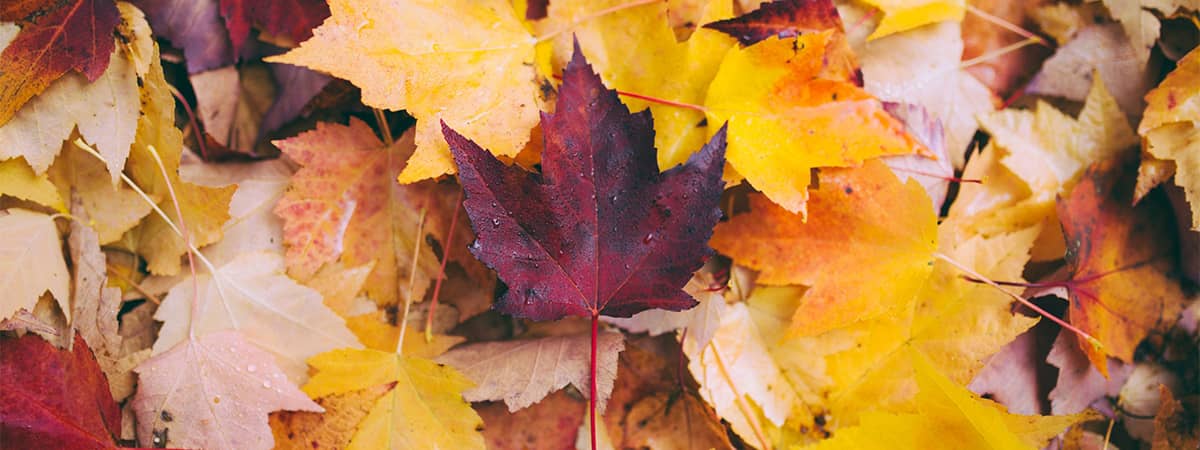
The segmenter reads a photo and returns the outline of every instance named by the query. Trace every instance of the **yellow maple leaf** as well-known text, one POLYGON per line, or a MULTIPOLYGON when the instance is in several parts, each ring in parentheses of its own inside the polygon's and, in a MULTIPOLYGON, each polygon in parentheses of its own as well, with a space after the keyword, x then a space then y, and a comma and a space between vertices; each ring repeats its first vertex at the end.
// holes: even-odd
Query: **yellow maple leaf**
MULTIPOLYGON (((570 59, 575 39, 608 88, 687 105, 700 105, 726 51, 735 43, 733 39, 716 30, 697 28, 686 41, 678 41, 670 23, 671 5, 665 2, 631 3, 626 0, 574 0, 550 2, 547 19, 536 22, 536 29, 543 34, 555 33, 551 63, 553 72, 558 73, 570 59)), ((622 101, 633 111, 649 108, 653 116, 659 169, 665 170, 685 162, 691 153, 707 142, 708 133, 703 121, 705 116, 702 110, 642 100, 632 96, 621 96, 622 101)), ((732 17, 732 2, 717 1, 694 5, 702 14, 698 23, 708 23, 732 17)))
POLYGON ((915 181, 901 183, 891 171, 879 161, 869 161, 859 168, 822 171, 820 188, 814 190, 808 204, 812 214, 807 222, 760 195, 750 196, 751 213, 735 216, 731 221, 718 224, 711 242, 713 247, 739 264, 760 271, 759 283, 773 285, 802 284, 810 287, 793 319, 792 330, 799 335, 814 335, 880 315, 909 302, 929 275, 936 238, 936 216, 922 187, 915 181))
POLYGON ((309 359, 309 363, 317 372, 302 390, 313 398, 368 389, 381 385, 392 385, 389 392, 379 397, 358 427, 347 449, 362 449, 454 448, 459 449, 484 448, 481 418, 462 397, 462 392, 472 387, 472 383, 454 369, 429 360, 373 350, 342 349, 323 353, 309 359))
MULTIPOLYGON (((149 71, 143 79, 140 90, 142 111, 138 118, 137 130, 125 169, 131 179, 147 193, 161 199, 159 205, 175 225, 185 227, 192 246, 197 248, 217 241, 221 238, 223 225, 229 218, 228 207, 237 186, 231 186, 217 188, 202 186, 182 181, 178 174, 183 148, 182 133, 175 126, 175 100, 164 77, 156 50, 149 71), (182 219, 176 211, 182 211, 182 219)), ((129 231, 138 252, 146 258, 148 270, 153 274, 172 275, 179 273, 181 266, 181 256, 188 251, 188 244, 159 216, 151 215, 135 228, 129 231)))
POLYGON ((44 293, 48 291, 57 301, 66 318, 71 319, 70 294, 70 276, 63 256, 61 239, 51 216, 23 209, 13 208, 0 211, 0 264, 0 284, 6 287, 0 303, 0 320, 7 319, 21 309, 32 312, 44 293))
POLYGON ((1088 413, 1060 416, 1025 416, 1008 413, 1002 406, 973 394, 960 384, 941 374, 927 353, 913 349, 903 349, 904 357, 911 361, 919 391, 915 399, 915 411, 911 413, 870 412, 863 414, 861 425, 837 430, 832 438, 807 448, 818 450, 849 449, 954 449, 966 448, 987 449, 1034 449, 1042 447, 1049 439, 1061 433, 1066 427, 1095 416, 1088 413))
POLYGON ((535 39, 526 30, 509 3, 503 0, 444 0, 366 1, 334 0, 330 2, 331 17, 313 31, 313 37, 291 51, 266 61, 300 65, 345 79, 362 89, 362 101, 371 107, 406 111, 417 119, 417 149, 399 179, 406 183, 456 172, 452 157, 442 136, 440 120, 500 156, 515 157, 524 146, 538 117, 537 90, 533 65, 535 39))
POLYGON ((961 22, 965 15, 966 5, 964 0, 863 0, 863 2, 879 9, 885 15, 878 26, 868 39, 875 39, 892 34, 917 28, 926 25, 944 21, 956 21, 961 22))
POLYGON ((745 48, 728 52, 708 90, 705 105, 711 135, 721 123, 728 123, 727 160, 737 172, 774 202, 793 213, 804 213, 813 168, 855 166, 875 156, 929 152, 906 133, 901 123, 883 110, 880 102, 862 89, 836 75, 844 75, 837 67, 834 74, 826 74, 825 51, 833 30, 790 38, 771 38, 745 48))
POLYGON ((1147 106, 1137 132, 1144 137, 1144 151, 1152 157, 1148 161, 1145 157, 1139 172, 1139 190, 1143 192, 1174 175, 1176 184, 1184 189, 1186 199, 1193 206, 1192 229, 1200 231, 1200 193, 1200 152, 1195 151, 1200 140, 1200 78, 1200 51, 1194 50, 1179 61, 1175 69, 1155 88, 1146 94, 1147 106), (1150 178, 1155 181, 1143 181, 1143 178, 1150 178))
MULTIPOLYGON (((104 163, 69 142, 64 147, 47 174, 63 197, 77 196, 88 217, 87 224, 97 232, 101 244, 108 244, 117 241, 125 233, 140 223, 152 211, 152 206, 126 184, 113 185, 108 177, 104 163)), ((151 200, 157 203, 162 199, 156 195, 150 195, 151 200)))

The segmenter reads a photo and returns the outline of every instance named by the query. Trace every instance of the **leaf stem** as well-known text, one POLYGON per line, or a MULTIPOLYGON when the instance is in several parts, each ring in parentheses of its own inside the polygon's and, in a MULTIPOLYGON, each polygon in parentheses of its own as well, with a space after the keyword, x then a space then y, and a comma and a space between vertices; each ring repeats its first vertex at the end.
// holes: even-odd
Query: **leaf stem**
POLYGON ((1096 338, 1043 309, 1023 297, 1003 289, 1000 284, 988 278, 968 267, 939 252, 935 252, 934 256, 938 258, 965 273, 993 287, 1022 304, 1038 313, 1040 315, 1056 323, 1062 327, 1076 334, 1098 349, 1104 349, 1103 344, 1096 338))
POLYGON ((423 207, 420 212, 412 260, 412 269, 410 272, 408 295, 405 296, 404 314, 400 321, 400 332, 398 337, 395 352, 397 356, 402 355, 402 347, 406 332, 411 304, 415 286, 415 278, 419 260, 423 231, 427 210, 423 207))
POLYGON ((970 59, 963 61, 959 64, 959 69, 965 69, 970 67, 999 57, 1005 54, 1013 52, 1029 45, 1040 42, 1041 38, 1035 36, 988 52, 970 59))
POLYGON ((596 423, 597 403, 597 363, 598 341, 599 311, 592 312, 591 321, 590 365, 589 390, 589 406, 590 436, 591 450, 597 450, 597 427, 596 423))
POLYGON ((383 111, 377 108, 371 108, 381 133, 386 146, 390 148, 394 143, 394 141, 386 116, 383 111))
POLYGON ((1004 19, 998 17, 969 4, 966 4, 967 11, 979 17, 984 20, 994 24, 1028 39, 1034 39, 1039 44, 1047 47, 1051 47, 1044 39, 1025 29, 1004 19))
POLYGON ((207 151, 205 133, 202 131, 194 112, 181 92, 172 85, 168 84, 168 88, 176 99, 183 107, 188 117, 190 126, 194 133, 202 158, 206 161, 211 161, 210 156, 207 151))
POLYGON ((436 278, 425 327, 425 338, 427 342, 432 341, 433 335, 433 321, 438 301, 440 290, 446 275, 446 268, 459 214, 459 208, 462 202, 463 193, 460 191, 453 205, 455 209, 452 218, 443 246, 442 259, 437 279, 436 278))

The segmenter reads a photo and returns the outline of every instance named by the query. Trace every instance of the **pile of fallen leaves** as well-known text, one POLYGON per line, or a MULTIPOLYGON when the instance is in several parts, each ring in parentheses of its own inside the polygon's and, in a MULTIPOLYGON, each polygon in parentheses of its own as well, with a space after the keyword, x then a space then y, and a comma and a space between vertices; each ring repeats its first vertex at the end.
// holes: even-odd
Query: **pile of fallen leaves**
POLYGON ((948 448, 1180 449, 1200 446, 1200 49, 1200 4, 1193 1, 807 0, 438 0, 12 0, 0 5, 0 446, 7 448, 607 448, 948 448))

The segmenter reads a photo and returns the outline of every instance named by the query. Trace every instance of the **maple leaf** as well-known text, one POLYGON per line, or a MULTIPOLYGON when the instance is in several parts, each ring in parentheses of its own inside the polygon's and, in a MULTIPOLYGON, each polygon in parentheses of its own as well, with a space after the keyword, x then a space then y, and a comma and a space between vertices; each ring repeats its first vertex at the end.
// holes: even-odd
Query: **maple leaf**
POLYGON ((228 205, 237 187, 212 188, 185 182, 179 178, 178 170, 183 152, 182 134, 175 126, 175 101, 165 80, 157 51, 141 86, 141 113, 138 118, 138 127, 125 169, 129 177, 144 191, 160 200, 159 209, 166 211, 171 223, 156 215, 148 218, 128 233, 139 253, 146 258, 150 273, 166 275, 178 274, 182 266, 180 260, 188 250, 189 243, 178 234, 174 227, 181 223, 186 225, 191 246, 200 247, 220 240, 223 224, 229 219, 228 205))
POLYGON ((875 39, 896 33, 913 29, 929 24, 946 21, 962 22, 967 8, 964 0, 864 0, 865 3, 879 9, 884 15, 878 26, 867 39, 875 39))
POLYGON ((0 161, 0 194, 34 202, 62 212, 67 210, 62 198, 45 174, 38 175, 20 158, 0 161))
POLYGON ((538 320, 553 320, 567 315, 628 317, 650 307, 681 311, 697 303, 680 289, 710 251, 705 244, 721 211, 716 207, 724 185, 720 180, 725 141, 723 129, 685 164, 660 173, 652 145, 652 120, 648 111, 631 115, 613 91, 606 89, 577 46, 574 58, 565 68, 555 113, 542 115, 545 142, 540 176, 504 164, 446 124, 443 129, 459 167, 459 179, 466 193, 465 205, 478 238, 470 250, 508 285, 508 291, 497 301, 495 308, 508 314, 538 320))
MULTIPOLYGON (((963 45, 960 23, 943 22, 938 24, 912 30, 865 43, 861 53, 862 72, 866 90, 885 102, 900 102, 920 105, 936 120, 940 121, 944 129, 946 150, 953 165, 962 168, 965 160, 964 154, 978 127, 976 116, 994 111, 996 102, 993 93, 975 78, 960 68, 963 45)), ((929 148, 929 141, 922 141, 929 148)))
POLYGON ((718 30, 736 38, 744 46, 748 46, 771 37, 793 37, 805 33, 819 33, 829 29, 842 29, 842 22, 837 10, 831 1, 819 0, 778 0, 764 3, 756 9, 739 17, 705 24, 704 27, 718 30))
POLYGON ((1041 448, 1051 438, 1061 433, 1066 427, 1093 417, 1090 413, 1062 416, 1023 416, 1006 412, 998 405, 977 396, 940 373, 928 356, 918 350, 905 350, 914 367, 919 390, 916 399, 916 413, 869 412, 864 414, 860 426, 838 429, 833 438, 808 447, 815 450, 848 449, 944 449, 967 448, 1011 449, 1041 448))
POLYGON ((854 166, 871 157, 925 152, 924 148, 905 132, 902 124, 884 111, 879 101, 844 78, 848 74, 842 69, 834 69, 833 79, 823 77, 825 49, 834 31, 804 35, 794 38, 770 38, 743 49, 731 50, 726 56, 709 89, 704 103, 709 123, 728 123, 729 137, 728 159, 732 167, 756 188, 787 210, 796 213, 803 212, 813 167, 854 166))
MULTIPOLYGON (((476 383, 476 387, 463 392, 464 399, 473 402, 492 400, 503 400, 511 412, 527 407, 541 400, 547 395, 571 384, 581 391, 587 391, 590 373, 588 357, 589 335, 573 335, 498 342, 488 342, 461 346, 438 357, 435 361, 452 366, 476 383)), ((602 414, 617 374, 617 356, 624 348, 624 337, 619 333, 601 333, 597 345, 600 358, 597 362, 597 403, 602 414)))
POLYGON ((832 34, 826 44, 824 57, 830 71, 842 74, 857 85, 862 86, 862 75, 858 70, 858 63, 845 34, 842 20, 833 2, 829 0, 778 0, 760 5, 757 9, 736 18, 717 21, 706 24, 704 28, 717 30, 735 38, 743 47, 749 46, 772 37, 783 38, 795 37, 807 33, 820 33, 832 29, 832 34))
POLYGON ((1137 138, 1124 115, 1100 78, 1096 75, 1085 104, 1078 118, 1074 119, 1044 102, 1039 102, 1034 112, 1008 109, 979 117, 980 126, 994 138, 998 146, 1008 151, 1008 156, 1002 159, 1004 165, 1026 182, 1033 194, 1043 201, 1052 201, 1055 194, 1067 192, 1073 185, 1076 179, 1091 162, 1103 160, 1116 155, 1137 143, 1137 138))
POLYGON ((115 45, 112 33, 121 17, 113 0, 73 0, 58 2, 50 2, 30 7, 22 12, 19 8, 1 10, 0 21, 17 21, 22 27, 21 31, 0 54, 0 125, 7 123, 26 102, 43 91, 55 80, 72 70, 78 70, 90 82, 96 81, 107 69, 115 45))
MULTIPOLYGON (((568 64, 576 41, 586 55, 590 55, 589 62, 609 88, 628 94, 621 99, 632 111, 649 108, 654 119, 654 142, 658 152, 658 166, 665 169, 685 163, 688 157, 709 138, 703 111, 693 106, 703 102, 706 91, 727 49, 733 45, 733 41, 715 30, 699 28, 685 40, 677 40, 670 23, 671 5, 666 2, 649 2, 565 0, 551 3, 547 18, 533 25, 542 36, 552 36, 549 69, 539 68, 540 72, 557 73, 568 64)), ((732 4, 728 2, 706 2, 695 19, 701 23, 724 19, 732 16, 732 4)))
POLYGON ((144 362, 135 369, 139 375, 139 387, 132 404, 137 416, 138 434, 142 445, 164 447, 268 449, 272 447, 273 439, 268 424, 268 413, 275 410, 323 411, 293 385, 275 364, 273 356, 251 345, 237 332, 219 332, 183 341, 179 345, 144 362))
POLYGON ((203 125, 206 141, 210 147, 214 143, 224 150, 252 155, 256 155, 256 147, 266 113, 277 97, 276 87, 268 67, 260 63, 244 63, 238 66, 228 66, 190 75, 189 80, 196 95, 196 117, 203 125))
POLYGON ((500 0, 447 2, 423 0, 358 2, 339 0, 330 3, 331 17, 313 32, 314 36, 286 54, 266 59, 267 61, 300 65, 348 80, 362 89, 362 100, 368 106, 394 110, 403 109, 417 119, 416 151, 399 178, 403 184, 454 172, 454 162, 439 131, 440 120, 472 136, 500 156, 515 157, 525 145, 536 119, 537 107, 533 65, 535 39, 526 31, 509 2, 500 0), (371 26, 363 27, 363 17, 370 17, 371 26))
MULTIPOLYGON (((83 138, 96 146, 107 161, 107 167, 113 183, 117 181, 134 138, 139 108, 137 74, 130 55, 125 50, 103 54, 108 68, 91 79, 76 73, 68 73, 54 81, 39 95, 28 102, 8 120, 0 126, 0 141, 13 143, 0 148, 0 159, 21 156, 40 174, 49 167, 62 147, 63 141, 69 137, 76 128, 83 138)), ((122 8, 121 19, 129 22, 144 21, 134 8, 122 8)), ((135 45, 138 36, 123 36, 122 49, 135 45)), ((0 48, 4 45, 3 31, 0 31, 0 48)))
POLYGON ((1195 143, 1200 139, 1200 108, 1196 105, 1200 92, 1196 87, 1200 74, 1200 51, 1193 50, 1179 61, 1175 69, 1155 88, 1146 94, 1147 107, 1137 131, 1144 139, 1144 151, 1152 157, 1144 159, 1139 175, 1139 192, 1143 193, 1174 174, 1176 184, 1183 187, 1187 201, 1192 205, 1192 230, 1200 230, 1200 193, 1200 159, 1194 150, 1195 143), (1151 176, 1150 172, 1164 164, 1168 166, 1156 177, 1151 176), (1143 181, 1144 177, 1155 178, 1155 181, 1143 181))
POLYGON ((489 449, 514 450, 529 448, 564 449, 575 448, 580 427, 584 422, 587 403, 579 400, 566 391, 558 391, 548 396, 537 403, 512 413, 503 403, 499 402, 477 404, 473 406, 484 422, 483 433, 489 449))
POLYGON ((154 354, 161 354, 189 340, 189 335, 201 335, 222 330, 235 329, 245 334, 245 339, 273 355, 280 368, 295 382, 302 382, 307 376, 306 359, 316 354, 336 348, 362 348, 356 338, 345 326, 343 320, 322 304, 318 293, 284 276, 282 257, 264 252, 244 254, 217 269, 215 273, 197 275, 192 279, 182 281, 171 290, 155 314, 155 319, 164 322, 154 346, 154 354), (193 316, 192 301, 200 301, 202 305, 193 316))
POLYGON ((323 397, 333 394, 352 392, 383 385, 390 386, 389 391, 378 398, 365 418, 358 426, 347 448, 352 449, 377 448, 396 449, 419 448, 484 448, 484 438, 479 432, 482 427, 481 419, 462 398, 462 393, 473 384, 454 369, 426 359, 402 356, 392 352, 344 349, 323 353, 308 360, 316 373, 304 387, 304 392, 313 397, 323 397))
POLYGON ((740 264, 760 271, 759 283, 775 285, 800 284, 811 286, 795 316, 792 327, 797 334, 813 335, 883 314, 909 301, 928 276, 936 239, 936 217, 922 187, 916 182, 901 184, 881 162, 869 161, 862 168, 823 171, 819 189, 813 191, 808 203, 812 213, 808 221, 772 203, 764 195, 751 195, 750 200, 751 213, 740 215, 716 227, 711 245, 740 264))
POLYGON ((390 305, 403 298, 401 287, 412 301, 420 301, 440 270, 439 259, 428 245, 421 245, 420 256, 413 257, 413 248, 425 241, 427 234, 440 242, 454 244, 446 252, 449 258, 461 264, 481 282, 486 282, 485 270, 466 253, 464 244, 472 238, 468 227, 458 227, 455 236, 445 235, 459 207, 453 200, 459 195, 456 187, 431 181, 402 186, 396 182, 401 162, 414 151, 414 133, 408 132, 391 146, 384 145, 364 122, 353 118, 348 126, 320 122, 315 129, 276 143, 283 153, 302 165, 273 211, 283 220, 289 274, 300 280, 308 280, 324 265, 337 261, 346 266, 374 265, 366 286, 368 295, 379 304, 390 305), (415 235, 423 219, 425 236, 415 235), (415 272, 416 280, 407 279, 415 272))
POLYGON ((273 0, 269 1, 219 0, 220 12, 228 30, 235 54, 240 54, 243 43, 249 35, 251 25, 258 25, 265 32, 278 37, 285 37, 295 42, 307 39, 312 35, 312 29, 321 24, 330 14, 328 5, 322 0, 273 0))
POLYGON ((6 447, 19 448, 116 448, 122 420, 120 408, 109 393, 108 384, 89 348, 81 337, 75 337, 72 350, 62 350, 32 333, 18 338, 8 336, 0 338, 0 399, 5 406, 0 412, 0 438, 6 447))
POLYGON ((1066 258, 1071 280, 1065 284, 1069 292, 1070 306, 1068 312, 1071 323, 1099 341, 1103 348, 1099 348, 1092 342, 1080 342, 1083 351, 1102 374, 1108 375, 1105 355, 1111 355, 1125 362, 1132 362, 1136 345, 1151 331, 1165 329, 1176 319, 1186 299, 1177 280, 1168 275, 1177 263, 1177 239, 1172 226, 1172 212, 1162 198, 1146 198, 1136 207, 1130 205, 1133 180, 1121 176, 1122 160, 1110 159, 1092 165, 1072 192, 1057 207, 1067 245, 1066 258))
POLYGON ((1165 385, 1159 385, 1159 391, 1161 399, 1161 405, 1155 416, 1152 450, 1164 450, 1176 448, 1192 448, 1200 446, 1200 426, 1197 426, 1197 411, 1192 408, 1185 407, 1181 401, 1175 399, 1174 394, 1165 385))
POLYGON ((71 318, 69 301, 70 287, 70 278, 62 252, 58 230, 51 216, 17 208, 0 211, 0 242, 0 285, 7 287, 0 308, 0 318, 9 318, 20 309, 32 311, 43 293, 49 291, 58 302, 67 319, 71 318))

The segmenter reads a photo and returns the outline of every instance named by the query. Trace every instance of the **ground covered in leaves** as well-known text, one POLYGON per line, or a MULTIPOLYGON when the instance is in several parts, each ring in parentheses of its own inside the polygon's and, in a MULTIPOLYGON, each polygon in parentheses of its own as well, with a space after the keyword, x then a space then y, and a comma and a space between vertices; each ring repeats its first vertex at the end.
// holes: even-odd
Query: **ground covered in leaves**
POLYGON ((13 0, 0 4, 0 403, 0 446, 7 448, 444 448, 1191 449, 1200 448, 1200 8, 1196 0, 1006 1, 992 0, 328 0, 13 0))

